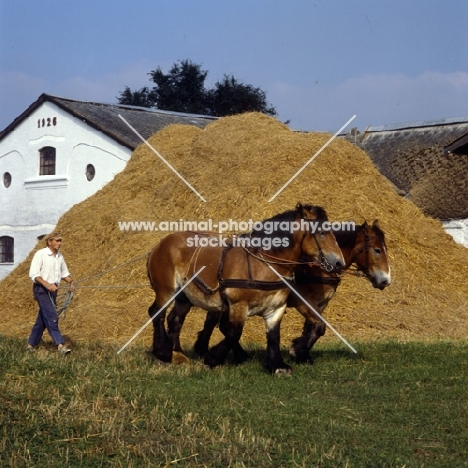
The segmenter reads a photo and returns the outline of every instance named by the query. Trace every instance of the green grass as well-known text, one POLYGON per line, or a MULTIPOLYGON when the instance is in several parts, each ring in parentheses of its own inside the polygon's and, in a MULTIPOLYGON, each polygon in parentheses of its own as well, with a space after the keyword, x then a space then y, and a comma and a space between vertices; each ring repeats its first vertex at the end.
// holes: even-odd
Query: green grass
POLYGON ((199 360, 182 367, 156 365, 143 349, 133 345, 119 356, 115 347, 77 345, 71 355, 61 357, 53 350, 42 349, 34 354, 26 353, 24 341, 0 337, 0 466, 23 467, 245 467, 468 467, 468 343, 443 342, 419 343, 374 342, 355 344, 360 354, 355 357, 339 344, 317 345, 315 365, 293 365, 293 378, 271 376, 263 370, 264 350, 259 348, 250 349, 252 361, 237 367, 228 365, 213 371, 205 370, 199 360))

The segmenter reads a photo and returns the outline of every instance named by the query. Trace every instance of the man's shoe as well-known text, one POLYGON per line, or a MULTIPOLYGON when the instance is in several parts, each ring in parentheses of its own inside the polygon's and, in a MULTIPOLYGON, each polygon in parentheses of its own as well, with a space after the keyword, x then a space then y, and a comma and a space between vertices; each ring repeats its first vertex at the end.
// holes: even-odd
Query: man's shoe
POLYGON ((36 348, 30 345, 27 346, 27 351, 32 353, 36 352, 36 348))
POLYGON ((72 350, 64 346, 62 346, 62 347, 58 349, 59 354, 65 355, 66 354, 70 353, 71 351, 72 350))

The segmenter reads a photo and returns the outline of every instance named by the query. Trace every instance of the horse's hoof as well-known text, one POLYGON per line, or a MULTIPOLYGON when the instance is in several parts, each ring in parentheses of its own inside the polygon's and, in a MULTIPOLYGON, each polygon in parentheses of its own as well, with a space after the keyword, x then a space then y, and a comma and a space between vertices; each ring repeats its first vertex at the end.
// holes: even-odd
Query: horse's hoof
POLYGON ((289 351, 289 354, 291 358, 293 358, 296 363, 303 364, 308 363, 313 364, 313 361, 308 350, 304 351, 298 350, 296 349, 292 346, 289 351))
POLYGON ((295 362, 299 364, 313 364, 313 360, 311 356, 309 354, 305 354, 303 355, 296 355, 294 358, 295 362))
POLYGON ((208 364, 204 364, 204 368, 208 370, 213 370, 215 367, 208 364))
POLYGON ((292 375, 292 369, 288 367, 289 368, 279 368, 274 371, 274 373, 275 375, 280 377, 284 376, 291 377, 292 375))
POLYGON ((172 363, 177 364, 188 364, 190 363, 190 359, 184 354, 180 352, 174 351, 173 352, 172 359, 172 363))
POLYGON ((234 355, 234 361, 236 365, 240 365, 250 360, 250 356, 246 353, 242 354, 240 354, 234 355))

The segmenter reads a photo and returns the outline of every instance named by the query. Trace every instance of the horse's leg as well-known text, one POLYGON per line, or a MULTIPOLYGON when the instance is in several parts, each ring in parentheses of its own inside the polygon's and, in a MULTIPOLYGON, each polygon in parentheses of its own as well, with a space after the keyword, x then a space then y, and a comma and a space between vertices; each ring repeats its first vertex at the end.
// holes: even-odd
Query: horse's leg
POLYGON ((280 349, 280 328, 281 320, 284 314, 286 306, 284 306, 264 316, 266 327, 267 347, 266 352, 267 354, 266 367, 269 372, 276 374, 281 374, 290 375, 292 371, 291 367, 284 362, 280 349))
POLYGON ((181 294, 176 299, 174 306, 168 316, 168 335, 172 343, 172 347, 173 351, 172 360, 174 363, 181 364, 188 363, 189 359, 183 352, 180 343, 180 333, 186 317, 192 306, 192 304, 184 297, 180 298, 181 294))
POLYGON ((296 362, 308 362, 312 363, 313 361, 310 354, 310 350, 319 338, 325 334, 326 328, 326 324, 317 318, 312 320, 310 317, 307 306, 303 305, 296 305, 296 309, 305 317, 304 327, 301 336, 293 339, 290 351, 290 355, 295 358, 296 362))
MULTIPOLYGON (((201 357, 206 355, 208 351, 210 338, 215 328, 218 324, 221 332, 225 336, 227 335, 230 326, 229 321, 229 314, 226 312, 214 312, 212 311, 207 313, 203 329, 198 333, 198 337, 194 345, 195 352, 201 357)), ((240 343, 233 343, 232 349, 235 363, 240 364, 248 360, 249 356, 240 343)))
MULTIPOLYGON (((232 348, 234 360, 236 364, 241 364, 249 359, 249 355, 243 348, 239 341, 233 343, 232 348)), ((220 323, 219 321, 220 326, 219 326, 221 333, 226 336, 228 332, 230 326, 229 321, 229 313, 223 312, 221 316, 220 323)))
POLYGON ((194 345, 194 350, 201 358, 207 354, 209 347, 209 342, 212 334, 215 328, 218 324, 220 320, 221 312, 214 312, 212 311, 207 313, 203 328, 198 334, 197 340, 194 345))
POLYGON ((152 318, 153 326, 153 347, 152 354, 159 360, 165 362, 171 362, 172 358, 172 344, 167 334, 166 329, 164 324, 165 320, 166 310, 164 309, 154 318, 155 314, 159 311, 160 307, 157 300, 155 300, 148 310, 148 315, 152 318))
POLYGON ((326 331, 326 327, 325 323, 321 321, 317 321, 314 325, 314 330, 310 333, 308 342, 309 350, 311 350, 314 345, 320 337, 324 335, 326 331))
POLYGON ((237 312, 233 306, 229 313, 229 318, 223 326, 225 338, 221 340, 218 344, 212 347, 205 356, 204 362, 206 367, 213 368, 223 363, 224 363, 230 350, 239 342, 247 315, 247 310, 245 306, 239 306, 237 312))

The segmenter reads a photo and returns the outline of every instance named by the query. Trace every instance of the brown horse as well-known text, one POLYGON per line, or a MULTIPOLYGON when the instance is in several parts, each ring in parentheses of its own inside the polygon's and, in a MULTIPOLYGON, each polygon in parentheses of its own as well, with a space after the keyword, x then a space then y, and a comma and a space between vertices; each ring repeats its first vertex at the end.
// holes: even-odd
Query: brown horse
MULTIPOLYGON (((370 226, 366 222, 352 231, 335 231, 335 236, 342 251, 346 264, 343 270, 349 269, 353 264, 357 266, 357 270, 367 277, 374 287, 382 290, 391 283, 391 277, 384 234, 377 220, 370 226)), ((341 281, 341 274, 325 271, 320 267, 303 264, 296 267, 294 271, 294 281, 292 285, 299 294, 321 314, 333 297, 341 281)), ((290 354, 299 362, 311 361, 310 350, 315 343, 326 331, 326 324, 310 312, 310 308, 292 291, 287 300, 287 307, 296 308, 305 318, 305 322, 302 335, 294 340, 290 349, 290 354)), ((209 341, 214 328, 219 325, 220 330, 224 333, 228 327, 225 318, 216 312, 208 312, 203 330, 199 332, 194 348, 197 353, 202 356, 207 352, 209 341)), ((233 349, 235 361, 245 360, 247 356, 241 345, 237 344, 233 349)))
MULTIPOLYGON (((345 270, 355 263, 358 271, 368 278, 374 288, 382 290, 391 284, 391 275, 384 234, 377 220, 371 226, 366 223, 358 227, 354 232, 344 231, 335 232, 336 239, 343 253, 346 263, 345 270)), ((335 294, 341 280, 340 276, 333 273, 328 273, 316 267, 301 266, 295 269, 295 288, 321 315, 335 294)), ((293 340, 289 353, 299 362, 311 361, 310 350, 319 338, 325 334, 326 328, 325 323, 315 316, 310 318, 309 309, 296 294, 291 293, 287 302, 287 307, 294 307, 304 316, 305 320, 303 331, 301 336, 293 340)))
POLYGON ((148 275, 157 297, 147 312, 153 319, 154 334, 153 341, 153 353, 159 360, 171 362, 173 350, 180 352, 179 332, 185 318, 192 306, 215 312, 227 311, 225 338, 205 354, 205 366, 214 367, 223 363, 231 349, 238 344, 246 318, 255 314, 264 317, 267 333, 267 368, 272 372, 291 372, 291 367, 284 363, 280 350, 280 323, 285 310, 289 290, 268 265, 272 265, 279 274, 289 278, 294 268, 302 261, 317 264, 325 264, 335 271, 339 271, 346 264, 332 232, 321 229, 315 230, 310 228, 317 222, 319 226, 328 219, 322 207, 298 204, 295 209, 275 216, 260 224, 273 228, 252 231, 249 236, 238 238, 250 246, 234 244, 234 238, 227 246, 213 246, 212 237, 206 247, 194 246, 195 232, 174 233, 164 238, 153 250, 148 259, 148 275), (173 327, 168 335, 164 326, 167 304, 175 296, 174 307, 170 314, 173 327), (193 281, 187 284, 201 266, 206 267, 193 281))

